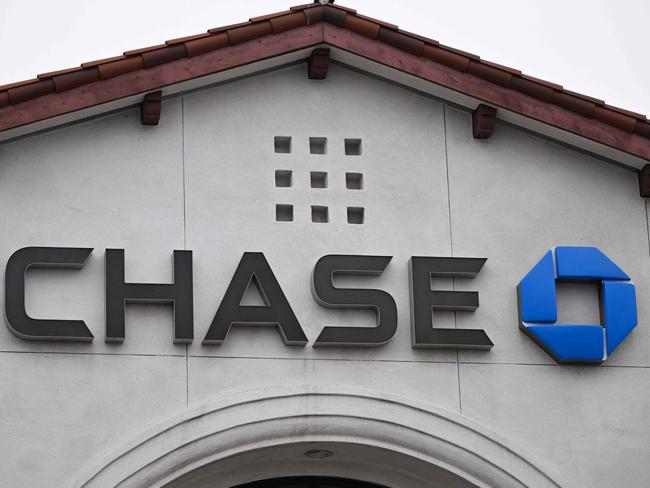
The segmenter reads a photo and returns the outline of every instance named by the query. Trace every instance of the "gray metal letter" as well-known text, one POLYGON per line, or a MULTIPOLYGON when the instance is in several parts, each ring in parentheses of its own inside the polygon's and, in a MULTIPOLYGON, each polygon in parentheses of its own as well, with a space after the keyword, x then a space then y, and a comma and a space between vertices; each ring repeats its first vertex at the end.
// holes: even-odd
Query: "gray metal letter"
POLYGON ((380 346, 386 343, 394 336, 397 326, 397 308, 394 300, 390 294, 382 290, 368 289, 340 289, 333 286, 332 281, 334 273, 353 275, 373 275, 378 276, 382 274, 392 257, 388 256, 328 255, 319 259, 314 268, 312 283, 312 293, 315 299, 321 306, 331 308, 369 308, 377 311, 377 327, 337 327, 329 326, 325 327, 313 346, 380 346))
POLYGON ((458 348, 491 349, 494 345, 483 329, 465 329, 433 328, 433 310, 474 311, 479 307, 478 292, 468 291, 431 291, 431 277, 445 277, 474 278, 482 268, 487 259, 479 258, 432 257, 412 257, 409 263, 411 306, 412 344, 413 348, 458 348))
POLYGON ((174 343, 191 343, 193 339, 193 287, 192 264, 192 251, 175 250, 173 256, 173 284, 137 283, 125 283, 124 249, 106 249, 105 255, 106 309, 106 342, 122 342, 125 337, 125 307, 127 303, 169 303, 173 304, 174 324, 174 343))
POLYGON ((67 320, 35 319, 28 316, 25 309, 25 280, 27 270, 32 267, 51 268, 62 268, 79 269, 83 267, 93 248, 25 247, 12 254, 6 265, 5 284, 5 317, 8 328, 14 335, 27 340, 61 341, 92 342, 93 336, 83 320, 67 320))

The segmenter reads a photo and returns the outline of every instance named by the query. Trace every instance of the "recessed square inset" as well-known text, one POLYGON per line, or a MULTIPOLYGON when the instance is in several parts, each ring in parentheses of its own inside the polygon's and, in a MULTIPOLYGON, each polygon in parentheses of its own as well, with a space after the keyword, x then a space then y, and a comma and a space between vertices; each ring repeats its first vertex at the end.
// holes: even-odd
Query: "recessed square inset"
POLYGON ((319 171, 311 171, 310 174, 310 180, 311 188, 328 188, 327 181, 327 172, 319 171))
POLYGON ((345 154, 355 156, 361 155, 361 143, 362 145, 361 139, 345 139, 344 143, 345 149, 345 154))
POLYGON ((292 187, 292 170, 275 170, 275 187, 292 187))
POLYGON ((329 215, 327 206, 311 206, 311 212, 312 222, 317 223, 325 223, 329 222, 329 215))
POLYGON ((364 224, 364 207, 347 207, 347 219, 348 223, 353 224, 364 224))
POLYGON ((293 221, 293 205, 287 204, 276 204, 276 221, 281 222, 289 222, 293 221))
POLYGON ((346 173, 346 188, 353 190, 359 190, 363 189, 363 173, 346 173))
POLYGON ((322 154, 320 155, 326 154, 327 144, 327 138, 323 137, 309 137, 310 151, 311 154, 322 154))
POLYGON ((275 153, 291 153, 291 136, 275 136, 274 141, 274 147, 275 153))

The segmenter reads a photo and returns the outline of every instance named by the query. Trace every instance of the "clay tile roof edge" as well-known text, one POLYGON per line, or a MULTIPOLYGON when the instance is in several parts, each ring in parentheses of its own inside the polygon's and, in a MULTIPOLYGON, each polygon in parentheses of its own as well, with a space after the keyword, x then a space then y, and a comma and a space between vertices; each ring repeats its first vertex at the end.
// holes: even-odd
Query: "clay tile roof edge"
POLYGON ((250 18, 248 21, 253 23, 262 21, 267 20, 281 16, 286 15, 293 13, 293 11, 289 9, 289 10, 282 11, 266 15, 254 17, 250 18))
POLYGON ((167 45, 171 45, 178 44, 185 42, 202 38, 210 36, 210 33, 207 32, 199 34, 186 36, 172 39, 165 41, 166 46, 167 45))
POLYGON ((356 14, 357 12, 355 9, 336 4, 332 3, 328 3, 327 6, 337 8, 337 9, 345 11, 349 13, 356 14))
POLYGON ((242 22, 228 25, 209 29, 208 32, 212 34, 226 31, 235 28, 249 25, 252 23, 249 21, 245 22, 242 22))
POLYGON ((40 81, 37 77, 32 79, 24 80, 0 86, 0 91, 5 91, 14 88, 34 83, 40 81))
POLYGON ((440 43, 436 40, 423 36, 407 31, 400 29, 395 29, 399 32, 408 36, 424 42, 431 45, 435 46, 439 46, 440 43))
POLYGON ((464 56, 468 58, 476 61, 480 61, 481 60, 480 56, 445 45, 441 44, 438 44, 438 48, 439 47, 450 52, 464 56))
POLYGON ((605 105, 605 102, 603 100, 599 99, 583 94, 576 92, 571 91, 565 88, 564 87, 563 91, 568 94, 596 104, 599 105, 605 105))
POLYGON ((523 73, 519 70, 514 68, 509 67, 496 63, 481 59, 481 63, 482 63, 487 65, 515 75, 521 76, 522 74, 523 73))
POLYGON ((160 45, 156 45, 143 48, 126 51, 123 54, 126 56, 130 56, 140 54, 151 51, 157 50, 159 49, 167 46, 167 44, 158 44, 160 45))
POLYGON ((355 12, 355 16, 360 18, 377 24, 384 27, 395 30, 398 30, 399 28, 397 25, 387 22, 370 17, 356 13, 355 12))
POLYGON ((609 109, 620 113, 626 115, 639 119, 643 120, 647 120, 647 117, 643 114, 614 106, 605 103, 603 106, 609 109))
POLYGON ((304 10, 309 8, 320 7, 323 5, 311 3, 309 4, 304 4, 290 7, 291 12, 292 11, 299 11, 304 10))
POLYGON ((59 70, 43 73, 37 75, 37 78, 40 79, 50 78, 58 75, 70 73, 83 70, 84 67, 80 66, 76 67, 59 70))
POLYGON ((564 89, 563 86, 549 81, 538 78, 528 75, 522 73, 521 77, 529 81, 531 81, 542 85, 551 88, 561 91, 565 90, 564 89))
POLYGON ((115 56, 96 60, 82 63, 81 66, 85 68, 87 67, 91 67, 115 61, 121 60, 126 58, 128 56, 122 55, 117 55, 119 56, 115 56))

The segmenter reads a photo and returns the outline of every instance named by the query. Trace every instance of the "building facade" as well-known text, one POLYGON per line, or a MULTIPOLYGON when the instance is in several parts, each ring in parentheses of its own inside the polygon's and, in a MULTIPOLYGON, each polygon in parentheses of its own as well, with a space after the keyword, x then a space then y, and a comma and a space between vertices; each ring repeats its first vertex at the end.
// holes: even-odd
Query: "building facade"
MULTIPOLYGON (((0 89, 0 205, 3 209, 0 258, 6 327, 0 328, 2 486, 230 487, 282 477, 331 477, 394 487, 637 487, 650 485, 650 335, 647 328, 650 269, 645 165, 650 158, 649 125, 644 118, 456 51, 336 5, 312 4, 248 22, 0 89), (560 335, 547 336, 528 328, 549 295, 556 301, 556 317, 536 320, 560 335), (548 283, 529 273, 550 252, 551 279, 548 283), (611 283, 624 284, 626 296, 615 302, 611 283), (596 341, 586 338, 586 323, 599 335, 596 341), (579 331, 558 324, 583 324, 579 331)), ((318 486, 353 486, 343 481, 320 481, 318 486)))

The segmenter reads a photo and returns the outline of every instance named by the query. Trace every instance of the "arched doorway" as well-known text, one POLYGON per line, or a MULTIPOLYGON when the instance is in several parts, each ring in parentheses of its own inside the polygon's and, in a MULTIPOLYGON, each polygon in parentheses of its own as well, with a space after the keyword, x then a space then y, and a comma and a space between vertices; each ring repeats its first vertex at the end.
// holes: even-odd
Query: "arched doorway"
POLYGON ((361 481, 348 479, 329 477, 291 477, 287 478, 279 478, 257 481, 240 485, 233 488, 388 488, 383 486, 361 481))
POLYGON ((571 486, 507 440, 459 415, 407 398, 360 389, 306 386, 299 388, 277 388, 239 392, 190 409, 136 437, 116 451, 102 456, 73 478, 68 485, 89 488, 112 486, 123 488, 194 488, 235 487, 263 480, 301 476, 343 478, 394 488, 468 488, 485 487, 514 488, 557 488, 571 486), (312 456, 314 451, 327 452, 332 455, 312 456))

